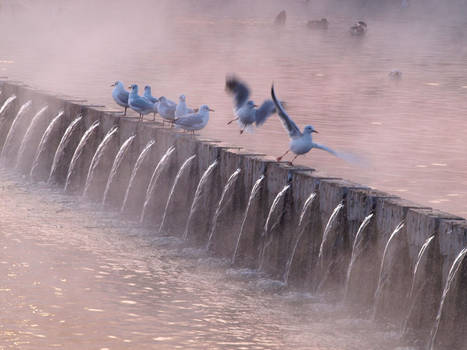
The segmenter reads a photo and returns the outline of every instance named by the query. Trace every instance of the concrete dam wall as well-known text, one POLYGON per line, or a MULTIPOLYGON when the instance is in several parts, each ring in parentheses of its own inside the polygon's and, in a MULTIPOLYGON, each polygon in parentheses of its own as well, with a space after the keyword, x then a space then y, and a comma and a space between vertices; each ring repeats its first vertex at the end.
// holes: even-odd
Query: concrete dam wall
POLYGON ((378 320, 400 325, 404 337, 415 339, 431 349, 466 349, 467 337, 467 241, 467 223, 465 219, 413 203, 389 194, 338 178, 323 177, 313 169, 293 166, 216 141, 194 137, 152 122, 141 122, 106 111, 98 106, 87 106, 86 102, 51 95, 14 82, 2 81, 0 85, 0 146, 2 166, 28 176, 31 181, 48 181, 51 186, 60 186, 69 194, 82 195, 113 210, 121 211, 123 217, 154 228, 155 233, 160 232, 183 237, 193 245, 202 246, 238 267, 257 269, 276 280, 278 289, 291 288, 324 295, 378 320))

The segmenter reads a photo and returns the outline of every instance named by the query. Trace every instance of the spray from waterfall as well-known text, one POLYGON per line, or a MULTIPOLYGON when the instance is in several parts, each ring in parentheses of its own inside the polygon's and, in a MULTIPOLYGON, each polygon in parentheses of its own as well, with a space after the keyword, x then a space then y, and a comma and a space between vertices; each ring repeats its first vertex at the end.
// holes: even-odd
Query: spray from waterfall
POLYGON ((302 237, 305 231, 304 227, 302 227, 303 219, 311 206, 311 205, 316 197, 316 193, 311 193, 305 202, 300 215, 299 222, 297 227, 298 231, 298 234, 294 245, 292 251, 286 264, 285 273, 284 271, 283 281, 285 285, 288 285, 288 281, 292 264, 296 253, 297 248, 302 237))
POLYGON ((234 192, 230 190, 236 182, 241 171, 239 167, 237 170, 232 173, 224 187, 222 194, 215 212, 208 240, 206 247, 207 251, 210 247, 215 234, 218 218, 232 198, 233 193, 234 192))
POLYGON ((111 141, 118 131, 118 127, 114 125, 107 133, 97 148, 94 154, 90 164, 87 176, 83 193, 83 197, 87 196, 91 184, 94 178, 95 172, 99 164, 106 149, 111 141))
POLYGON ((197 186, 187 221, 183 238, 186 240, 188 237, 189 231, 194 213, 197 211, 201 199, 204 193, 204 188, 210 175, 211 175, 218 163, 216 159, 214 162, 210 164, 203 174, 197 186))
POLYGON ((71 181, 71 179, 75 171, 76 165, 83 151, 85 146, 92 135, 97 128, 100 124, 97 120, 89 127, 83 135, 78 145, 75 150, 70 163, 68 170, 64 191, 68 191, 71 181))
POLYGON ((49 176, 48 183, 51 183, 56 173, 57 167, 63 156, 63 153, 71 138, 72 133, 77 127, 79 123, 82 119, 82 116, 79 116, 70 123, 62 137, 55 153, 54 157, 49 176))
POLYGON ((15 168, 18 169, 19 165, 23 162, 22 161, 26 147, 29 143, 38 122, 45 113, 49 106, 45 106, 39 110, 33 117, 31 121, 21 142, 18 152, 16 160, 15 168))
POLYGON ((155 141, 151 139, 146 145, 139 155, 131 174, 130 178, 129 183, 125 192, 124 199, 120 211, 123 212, 125 211, 129 195, 133 187, 133 184, 136 177, 140 168, 147 156, 151 148, 155 143, 155 141))
POLYGON ((159 234, 163 231, 166 220, 168 209, 172 201, 173 196, 178 183, 180 178, 181 178, 184 173, 186 169, 188 169, 196 155, 192 155, 187 159, 185 161, 180 168, 176 176, 172 187, 169 194, 164 211, 162 219, 159 230, 159 234))
POLYGON ((166 165, 167 165, 171 155, 175 151, 175 146, 170 146, 167 150, 158 163, 154 170, 148 186, 146 192, 144 204, 141 212, 140 219, 140 223, 144 222, 145 215, 150 202, 154 194, 154 190, 156 187, 159 178, 166 165))
POLYGON ((128 138, 122 145, 119 150, 114 160, 106 185, 103 196, 102 203, 104 205, 105 205, 110 187, 112 183, 114 178, 117 174, 121 164, 132 143, 136 136, 134 135, 128 138))
POLYGON ((240 243, 248 216, 249 215, 250 207, 253 201, 256 197, 259 192, 262 183, 265 177, 264 175, 261 175, 256 181, 252 188, 242 222, 239 232, 237 240, 235 249, 233 254, 231 263, 235 265, 235 262, 239 247, 240 243))
POLYGON ((11 145, 12 140, 20 120, 21 120, 22 116, 26 114, 26 113, 30 108, 32 104, 32 100, 29 100, 20 107, 11 125, 5 140, 3 147, 0 154, 0 157, 3 161, 12 146, 11 145))
POLYGON ((31 169, 30 174, 29 174, 31 178, 34 178, 36 172, 39 166, 39 162, 42 156, 46 149, 46 145, 48 144, 48 141, 52 132, 59 121, 64 114, 64 111, 60 111, 55 118, 52 119, 47 128, 43 134, 40 142, 35 156, 33 162, 31 169))
POLYGON ((12 104, 13 101, 16 100, 17 97, 15 95, 11 95, 13 96, 8 97, 5 101, 0 109, 0 118, 2 118, 4 114, 9 108, 12 104))

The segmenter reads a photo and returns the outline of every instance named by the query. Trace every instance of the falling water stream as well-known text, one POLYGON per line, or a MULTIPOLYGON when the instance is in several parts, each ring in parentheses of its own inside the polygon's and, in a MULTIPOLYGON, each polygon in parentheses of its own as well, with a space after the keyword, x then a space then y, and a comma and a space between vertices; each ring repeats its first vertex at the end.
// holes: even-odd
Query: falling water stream
POLYGON ((13 95, 9 97, 5 100, 5 101, 0 109, 0 117, 4 116, 3 115, 8 109, 16 98, 16 97, 17 96, 13 95))
POLYGON ((10 150, 11 145, 10 144, 14 136, 15 136, 15 132, 21 118, 25 115, 27 111, 31 108, 32 102, 30 99, 29 101, 25 102, 19 109, 10 127, 9 131, 7 135, 4 143, 3 148, 0 154, 0 158, 4 159, 6 155, 10 150))

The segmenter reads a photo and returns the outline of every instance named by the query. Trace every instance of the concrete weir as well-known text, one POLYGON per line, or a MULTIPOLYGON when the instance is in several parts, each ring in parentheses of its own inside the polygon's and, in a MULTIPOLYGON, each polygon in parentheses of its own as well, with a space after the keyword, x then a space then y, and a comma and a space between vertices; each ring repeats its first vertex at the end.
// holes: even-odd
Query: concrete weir
POLYGON ((416 204, 392 195, 341 179, 320 176, 314 169, 299 168, 216 141, 203 139, 182 133, 153 122, 142 122, 78 101, 59 97, 36 90, 17 82, 3 81, 0 85, 0 106, 12 95, 18 96, 0 117, 0 152, 20 107, 30 100, 32 104, 16 123, 14 134, 8 141, 8 152, 3 152, 2 165, 28 175, 37 157, 30 181, 49 181, 51 186, 64 186, 68 179, 68 192, 81 196, 87 181, 89 188, 87 199, 101 202, 106 188, 105 206, 121 211, 123 217, 139 221, 149 183, 158 162, 172 145, 176 148, 160 169, 141 224, 153 227, 155 234, 159 232, 162 216, 167 211, 163 229, 168 233, 186 238, 190 244, 206 247, 211 232, 212 240, 206 249, 233 262, 236 266, 257 269, 280 281, 287 275, 286 282, 280 286, 329 295, 353 308, 367 312, 368 316, 402 326, 406 338, 421 341, 432 349, 464 349, 467 341, 467 258, 459 255, 467 245, 467 223, 465 219, 416 204), (119 127, 114 136, 105 147, 91 179, 88 179, 91 162, 103 138, 113 127, 119 127), (200 206, 193 206, 193 199, 201 176, 215 160, 216 165, 206 179, 206 186, 199 188, 200 206), (83 136, 96 122, 100 123, 89 136, 75 160, 73 175, 68 174, 70 163, 83 136), (426 253, 428 262, 419 265, 416 277, 414 273, 422 246, 433 234, 434 239, 426 253), (358 254, 352 254, 355 236, 363 220, 372 212, 373 215, 359 238, 358 254), (59 156, 55 156, 63 135, 74 120, 75 124, 59 156), (249 206, 249 213, 245 213, 253 186, 261 176, 265 176, 249 206), (189 165, 174 187, 174 180, 182 164, 195 154, 189 165), (54 122, 47 140, 40 142, 44 132, 61 110, 65 113, 54 122), (49 106, 35 121, 35 130, 28 130, 36 113, 45 106, 49 106), (311 205, 302 210, 311 193, 317 194, 311 205), (225 189, 228 180, 237 170, 236 179, 225 189), (134 135, 124 152, 119 152, 123 144, 134 135), (191 209, 197 211, 188 225, 187 220, 191 209), (55 158, 57 162, 53 175, 50 170, 55 158), (120 153, 121 159, 114 165, 114 157, 120 153), (107 182, 113 167, 112 182, 107 182), (140 169, 134 171, 137 158, 140 169), (166 205, 170 191, 171 195, 170 205, 166 205), (352 258, 352 272, 347 273, 352 258), (344 204, 341 210, 335 210, 339 204, 344 204), (139 158, 143 148, 147 154, 139 158), (127 190, 131 177, 132 187, 127 190), (274 202, 274 212, 269 213, 274 202))

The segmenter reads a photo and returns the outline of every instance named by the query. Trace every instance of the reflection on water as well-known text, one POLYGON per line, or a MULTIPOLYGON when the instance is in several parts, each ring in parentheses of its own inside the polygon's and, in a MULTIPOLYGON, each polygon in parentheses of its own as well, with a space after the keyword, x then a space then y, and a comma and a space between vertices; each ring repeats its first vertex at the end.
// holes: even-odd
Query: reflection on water
POLYGON ((239 270, 235 273, 227 273, 221 262, 207 257, 203 249, 184 248, 183 239, 156 234, 138 227, 136 223, 123 222, 113 214, 107 213, 85 203, 76 203, 76 198, 22 182, 2 171, 0 175, 0 223, 0 274, 4 276, 0 282, 0 346, 5 349, 178 349, 342 349, 395 349, 399 333, 363 319, 353 319, 346 316, 341 307, 310 296, 291 293, 272 293, 274 283, 259 279, 250 271, 239 270))

